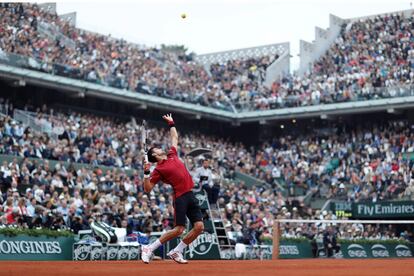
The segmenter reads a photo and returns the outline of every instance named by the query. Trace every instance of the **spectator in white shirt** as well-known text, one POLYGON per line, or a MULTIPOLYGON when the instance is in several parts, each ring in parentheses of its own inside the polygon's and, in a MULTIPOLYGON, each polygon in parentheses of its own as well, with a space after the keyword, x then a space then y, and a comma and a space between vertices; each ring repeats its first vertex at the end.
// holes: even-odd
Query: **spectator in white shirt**
POLYGON ((195 175, 195 183, 197 183, 206 191, 208 198, 210 204, 216 204, 218 197, 218 196, 220 189, 219 185, 214 185, 213 176, 213 174, 209 166, 209 161, 208 159, 204 159, 202 165, 202 167, 197 168, 195 175))

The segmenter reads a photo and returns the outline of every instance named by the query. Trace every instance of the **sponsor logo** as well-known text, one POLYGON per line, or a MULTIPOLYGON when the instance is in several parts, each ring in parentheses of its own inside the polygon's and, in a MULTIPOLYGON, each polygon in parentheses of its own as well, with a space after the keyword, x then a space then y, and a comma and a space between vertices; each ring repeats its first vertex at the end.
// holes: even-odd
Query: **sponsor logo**
POLYGON ((129 256, 129 248, 127 246, 123 246, 119 248, 118 253, 118 260, 127 260, 129 256))
POLYGON ((191 259, 194 255, 194 253, 198 255, 204 255, 208 253, 209 253, 213 246, 214 245, 218 245, 217 237, 207 232, 205 232, 197 237, 197 239, 192 242, 189 246, 189 252, 191 259))
POLYGON ((59 254, 63 252, 60 246, 59 242, 55 241, 51 242, 52 241, 12 241, 2 240, 0 243, 0 254, 59 254))
POLYGON ((281 245, 279 248, 279 253, 282 255, 299 255, 299 250, 297 246, 295 245, 281 245))
POLYGON ((91 260, 101 260, 102 256, 102 247, 100 246, 93 246, 93 249, 91 251, 91 260))
POLYGON ((118 246, 108 246, 107 249, 106 254, 107 258, 105 259, 110 260, 116 260, 118 252, 118 246))
POLYGON ((195 196, 198 201, 200 207, 204 205, 203 204, 207 201, 207 196, 199 193, 200 194, 196 194, 195 196))
POLYGON ((358 244, 352 244, 348 246, 347 250, 349 257, 354 258, 366 258, 368 257, 367 253, 364 248, 364 247, 358 244))
POLYGON ((395 248, 396 253, 397 257, 412 257, 412 255, 411 250, 405 245, 400 245, 402 244, 398 245, 395 248))
POLYGON ((387 249, 384 245, 378 244, 376 244, 371 247, 372 256, 377 258, 390 257, 390 255, 387 249))
POLYGON ((358 204, 357 207, 357 215, 368 216, 382 216, 399 215, 403 216, 408 215, 412 215, 414 212, 414 204, 410 203, 378 203, 376 204, 358 204))
POLYGON ((335 210, 338 211, 352 211, 352 203, 350 202, 335 202, 334 204, 333 202, 335 210))
POLYGON ((74 260, 86 260, 91 252, 91 245, 75 245, 75 248, 73 253, 74 255, 74 260))
POLYGON ((129 249, 129 259, 132 260, 136 260, 138 259, 139 251, 139 247, 137 246, 130 246, 129 249))

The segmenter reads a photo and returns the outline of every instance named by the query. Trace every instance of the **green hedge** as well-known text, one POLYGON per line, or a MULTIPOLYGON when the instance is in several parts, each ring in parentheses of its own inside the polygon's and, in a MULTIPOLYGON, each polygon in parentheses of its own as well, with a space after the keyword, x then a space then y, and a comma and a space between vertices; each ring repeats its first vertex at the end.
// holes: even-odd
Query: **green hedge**
POLYGON ((300 243, 305 241, 309 241, 309 239, 305 237, 293 238, 289 238, 283 237, 279 240, 282 241, 295 242, 300 243))
MULTIPOLYGON (((385 240, 377 239, 373 240, 367 239, 350 239, 352 240, 344 239, 338 239, 338 243, 354 243, 373 244, 381 243, 386 244, 409 244, 409 242, 405 240, 395 239, 391 239, 385 240)), ((289 238, 283 237, 279 240, 281 241, 292 242, 296 242, 298 243, 306 241, 310 241, 309 239, 305 237, 295 238, 289 238)))
POLYGON ((47 229, 42 228, 38 229, 14 228, 16 227, 7 227, 3 228, 0 228, 0 235, 8 236, 13 237, 11 236, 25 235, 37 237, 37 236, 58 237, 71 237, 76 235, 72 232, 67 230, 62 230, 58 231, 47 229))
POLYGON ((375 244, 379 243, 386 244, 409 244, 409 242, 405 240, 395 239, 382 240, 380 239, 371 240, 369 239, 353 239, 349 240, 345 239, 338 239, 338 243, 352 243, 371 244, 375 244))

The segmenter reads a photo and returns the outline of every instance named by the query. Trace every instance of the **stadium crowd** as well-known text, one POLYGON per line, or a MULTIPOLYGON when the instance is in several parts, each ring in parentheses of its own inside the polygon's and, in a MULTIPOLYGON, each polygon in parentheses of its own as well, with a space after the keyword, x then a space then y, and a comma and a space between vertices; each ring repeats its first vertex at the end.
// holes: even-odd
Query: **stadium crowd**
MULTIPOLYGON (((56 113, 50 110, 46 113, 39 109, 37 113, 33 113, 35 126, 41 126, 50 133, 35 131, 7 116, 0 118, 0 153, 16 157, 12 160, 2 162, 0 170, 2 214, 2 222, 6 224, 16 224, 34 227, 40 224, 52 228, 67 227, 76 231, 88 226, 88 219, 99 216, 112 225, 123 226, 127 225, 130 231, 159 231, 172 227, 173 217, 171 190, 166 186, 157 186, 151 195, 144 194, 142 184, 142 160, 141 129, 131 122, 125 124, 111 119, 89 115, 56 113)), ((194 147, 212 147, 216 143, 222 147, 214 150, 222 155, 231 145, 227 142, 206 137, 184 134, 180 140, 180 156, 184 157, 194 147)), ((235 170, 224 163, 219 167, 215 161, 212 165, 215 182, 222 177, 231 178, 235 170)), ((151 128, 149 132, 152 142, 168 145, 168 139, 164 129, 151 128)), ((13 114, 13 105, 6 102, 3 106, 7 114, 13 114)), ((190 158, 188 164, 193 174, 197 168, 198 164, 190 158)))
POLYGON ((410 93, 413 77, 413 64, 414 54, 411 30, 414 23, 413 17, 405 17, 399 14, 378 16, 345 24, 339 36, 329 50, 316 62, 311 70, 303 76, 287 75, 275 81, 270 88, 263 85, 267 67, 279 56, 266 56, 255 58, 231 60, 205 68, 194 61, 191 55, 179 54, 152 48, 145 48, 125 41, 75 28, 55 14, 40 8, 36 4, 0 3, 0 10, 3 15, 0 20, 0 54, 11 53, 31 57, 30 67, 51 73, 58 74, 120 88, 228 110, 265 109, 299 106, 406 95, 410 93))
POLYGON ((330 49, 315 62, 312 69, 303 76, 292 75, 283 77, 280 81, 274 82, 268 94, 260 95, 255 101, 255 108, 271 108, 312 105, 324 103, 342 102, 356 100, 383 98, 409 95, 413 83, 414 71, 414 41, 411 31, 414 21, 412 16, 405 17, 401 14, 392 14, 388 15, 379 15, 373 18, 361 19, 357 21, 343 25, 340 34, 330 49))
MULTIPOLYGON (((343 126, 325 129, 325 133, 316 133, 295 136, 295 138, 289 135, 276 139, 271 143, 265 143, 257 150, 251 166, 243 166, 241 170, 258 178, 268 183, 284 183, 290 194, 294 196, 299 187, 305 191, 311 190, 318 195, 329 198, 339 198, 350 201, 367 200, 373 201, 404 197, 405 196, 412 198, 414 171, 413 162, 410 156, 414 150, 414 135, 412 126, 407 121, 390 121, 390 122, 374 124, 353 128, 347 128, 343 126)), ((248 163, 247 159, 240 158, 239 163, 248 163)))
MULTIPOLYGON (((223 80, 223 87, 209 77, 208 72, 200 65, 193 61, 190 55, 178 55, 153 48, 144 48, 126 41, 81 30, 73 27, 67 22, 61 19, 56 15, 42 9, 38 6, 33 4, 11 3, 2 3, 0 7, 2 16, 0 23, 0 51, 35 58, 31 61, 30 66, 53 74, 64 75, 118 88, 131 90, 219 108, 229 108, 229 96, 224 91, 231 79, 223 80), (53 29, 56 33, 50 33, 48 29, 53 29)), ((216 70, 227 71, 233 77, 235 72, 242 73, 250 70, 255 64, 254 60, 238 61, 239 67, 235 68, 230 66, 215 65, 216 70)), ((262 67, 266 64, 265 60, 261 60, 257 72, 262 74, 262 67)), ((247 84, 247 80, 243 81, 239 79, 240 85, 247 84)), ((249 74, 249 78, 256 78, 256 74, 249 74)))
MULTIPOLYGON (((48 126, 49 133, 35 131, 7 116, 0 118, 0 152, 16 158, 3 162, 0 168, 2 223, 24 225, 31 227, 41 225, 53 228, 72 228, 75 232, 88 226, 88 219, 99 216, 112 225, 128 227, 129 231, 158 231, 172 226, 173 216, 171 190, 166 186, 156 186, 154 193, 148 195, 143 193, 141 174, 142 162, 141 128, 132 121, 127 123, 114 119, 85 114, 57 112, 43 107, 33 114, 36 124, 48 126)), ((227 184, 222 184, 217 205, 223 210, 226 229, 233 233, 236 240, 254 244, 269 241, 274 214, 283 214, 283 218, 300 218, 319 217, 318 213, 304 205, 303 194, 310 193, 315 197, 337 198, 348 201, 399 199, 414 197, 414 163, 402 155, 413 153, 413 130, 406 122, 398 121, 349 129, 333 129, 294 138, 286 136, 264 144, 255 149, 221 139, 199 134, 181 134, 178 154, 185 160, 193 176, 201 165, 200 160, 184 157, 194 148, 209 148, 213 150, 211 164, 213 184, 225 179, 227 184), (236 170, 260 178, 266 184, 249 187, 242 182, 236 183, 234 175, 236 170), (287 194, 282 191, 281 187, 287 189, 287 194)), ((169 145, 165 129, 149 128, 150 140, 157 144, 169 145)), ((289 229, 287 235, 295 234, 294 229, 289 229)), ((201 181, 194 176, 195 183, 201 181)), ((9 109, 14 107, 6 102, 9 109)))
MULTIPOLYGON (((387 15, 361 20, 345 25, 336 41, 305 76, 285 76, 267 89, 263 84, 266 67, 278 57, 264 57, 255 59, 231 60, 223 64, 213 64, 207 69, 199 65, 188 56, 181 56, 152 48, 144 48, 124 41, 74 28, 57 16, 32 4, 0 3, 0 54, 13 53, 34 58, 30 65, 43 71, 82 79, 92 82, 219 108, 262 109, 299 106, 404 95, 412 84, 414 51, 411 30, 414 26, 413 18, 399 15, 387 15)), ((127 124, 91 115, 54 113, 43 110, 37 113, 37 123, 49 126, 52 132, 48 134, 36 132, 7 117, 1 120, 0 153, 22 157, 22 161, 3 162, 0 169, 3 187, 2 202, 2 222, 6 224, 24 224, 30 227, 41 225, 54 228, 67 227, 76 230, 87 227, 88 217, 101 216, 110 223, 141 231, 169 229, 172 219, 171 198, 163 185, 152 195, 143 194, 141 184, 141 160, 140 129, 132 123, 127 124), (88 164, 88 168, 77 168, 64 162, 88 164), (97 166, 113 167, 105 172, 97 166), (46 160, 58 161, 53 167, 46 160), (31 162, 28 157, 40 158, 31 162)), ((335 130, 329 134, 317 133, 294 137, 286 136, 264 144, 253 150, 217 138, 195 135, 184 135, 179 155, 183 157, 194 147, 205 147, 214 149, 212 165, 215 179, 232 178, 236 170, 256 177, 271 185, 250 188, 241 184, 222 187, 218 202, 225 211, 226 227, 247 243, 260 243, 269 238, 273 214, 282 212, 284 218, 320 217, 318 213, 313 213, 295 196, 309 192, 316 196, 354 201, 368 200, 374 202, 381 200, 400 198, 414 199, 414 163, 404 155, 413 153, 413 129, 405 122, 391 122, 350 130, 335 130), (288 197, 280 192, 279 185, 287 189, 288 197)), ((342 237, 359 235, 378 238, 378 231, 363 231, 357 227, 349 226, 339 230, 342 237)), ((316 229, 289 227, 285 229, 285 237, 295 237, 316 229)), ((150 130, 154 141, 167 145, 165 130, 155 128, 150 130)), ((196 170, 197 164, 187 160, 192 172, 196 170)))

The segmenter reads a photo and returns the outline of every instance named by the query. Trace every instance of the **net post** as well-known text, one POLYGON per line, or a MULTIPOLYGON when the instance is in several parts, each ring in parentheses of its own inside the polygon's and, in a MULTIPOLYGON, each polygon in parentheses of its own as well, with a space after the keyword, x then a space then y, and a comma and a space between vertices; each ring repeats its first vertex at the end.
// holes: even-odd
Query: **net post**
POLYGON ((279 220, 274 220, 273 231, 273 245, 272 260, 275 260, 279 259, 279 254, 280 236, 280 224, 279 220))

